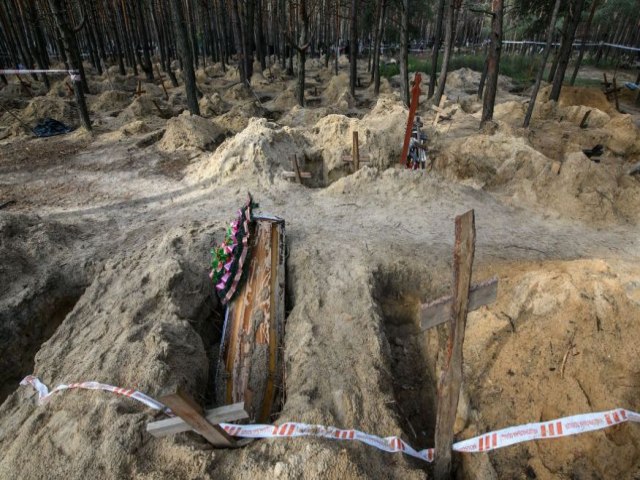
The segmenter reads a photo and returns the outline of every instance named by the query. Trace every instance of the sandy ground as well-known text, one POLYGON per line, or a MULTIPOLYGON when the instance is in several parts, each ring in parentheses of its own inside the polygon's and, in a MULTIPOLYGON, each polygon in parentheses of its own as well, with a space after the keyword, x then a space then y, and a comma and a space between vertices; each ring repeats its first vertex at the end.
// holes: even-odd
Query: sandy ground
MULTIPOLYGON (((47 385, 92 380, 138 389, 154 396, 174 382, 182 383, 202 404, 211 405, 214 388, 210 380, 220 335, 221 310, 208 279, 208 248, 222 239, 224 227, 250 190, 264 212, 285 217, 288 241, 285 399, 276 419, 356 428, 383 436, 398 434, 417 447, 433 447, 435 384, 444 331, 420 332, 414 316, 418 304, 448 293, 454 216, 474 208, 478 230, 474 280, 500 276, 498 301, 470 314, 465 344, 465 371, 456 436, 460 439, 505 426, 618 407, 639 411, 640 339, 640 179, 626 173, 640 158, 637 117, 618 114, 598 91, 568 91, 558 106, 542 100, 529 131, 519 129, 525 98, 510 94, 504 78, 493 129, 479 132, 478 103, 471 93, 478 74, 458 71, 448 92, 451 120, 432 126, 433 113, 424 102, 420 110, 433 145, 433 167, 424 173, 394 169, 407 116, 391 84, 385 83, 381 99, 374 100, 365 80, 354 99, 348 94, 346 76, 334 77, 315 60, 309 60, 309 109, 295 107, 292 82, 276 67, 253 79, 254 93, 241 87, 232 73, 213 65, 197 73, 205 120, 185 115, 182 89, 170 89, 167 100, 158 85, 146 84, 144 96, 134 98, 131 78, 94 79, 95 95, 89 98, 97 131, 43 139, 28 138, 6 115, 1 117, 0 202, 16 200, 0 211, 0 396, 0 477, 5 478, 311 478, 424 478, 430 469, 421 462, 356 444, 312 439, 262 440, 235 451, 213 450, 194 433, 158 440, 144 430, 153 413, 133 401, 99 392, 76 391, 59 394, 45 406, 36 406, 33 391, 16 385, 25 374, 36 373, 47 385), (340 159, 350 148, 352 130, 359 130, 363 150, 373 162, 352 175, 340 159), (281 176, 295 153, 314 177, 307 187, 291 183, 281 176), (579 150, 603 143, 601 163, 590 162, 579 150), (589 128, 578 128, 585 108, 592 110, 589 128)), ((460 478, 634 478, 640 474, 640 429, 627 425, 561 440, 532 442, 486 454, 455 456, 460 478)), ((70 100, 55 93, 32 100, 6 91, 25 121, 35 120, 37 102, 53 101, 62 120, 75 121, 70 100)))

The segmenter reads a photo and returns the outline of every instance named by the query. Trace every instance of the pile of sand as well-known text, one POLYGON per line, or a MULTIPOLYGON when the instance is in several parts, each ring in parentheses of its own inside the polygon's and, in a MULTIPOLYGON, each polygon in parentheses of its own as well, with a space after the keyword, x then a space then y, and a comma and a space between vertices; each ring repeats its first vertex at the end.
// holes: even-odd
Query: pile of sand
POLYGON ((132 95, 126 92, 115 90, 110 90, 91 98, 87 98, 88 102, 88 106, 91 112, 94 113, 108 114, 112 112, 121 110, 131 103, 132 95))
POLYGON ((260 179, 266 177, 271 181, 278 172, 284 169, 290 170, 291 166, 290 161, 294 154, 301 156, 310 148, 309 143, 301 133, 293 129, 269 122, 264 118, 255 118, 248 121, 248 126, 239 133, 228 139, 208 158, 195 165, 187 176, 191 180, 198 182, 205 179, 217 176, 243 178, 255 177, 260 179))
POLYGON ((323 100, 326 105, 334 107, 338 111, 346 111, 355 106, 355 100, 349 91, 349 79, 348 75, 344 73, 341 73, 336 76, 332 76, 326 88, 322 94, 323 100))
POLYGON ((223 76, 225 72, 223 70, 222 64, 218 62, 204 68, 204 71, 208 77, 218 77, 223 76))
MULTIPOLYGON (((639 405, 633 391, 638 380, 638 345, 640 306, 629 298, 631 284, 623 280, 623 273, 613 264, 598 259, 511 265, 491 270, 501 278, 497 301, 487 308, 470 313, 464 347, 465 368, 463 394, 472 400, 465 416, 468 425, 458 437, 467 438, 492 430, 535 421, 544 421, 570 415, 607 410, 617 407, 637 409, 639 405)), ((543 440, 502 449, 490 455, 485 462, 480 455, 461 455, 467 478, 523 478, 523 470, 528 478, 631 478, 638 474, 637 445, 640 440, 640 430, 630 423, 619 427, 571 437, 564 440, 543 440)), ((428 351, 437 350, 437 341, 432 333, 428 351)))
POLYGON ((187 110, 180 115, 168 120, 166 126, 166 130, 162 138, 158 144, 158 148, 167 152, 172 152, 178 150, 188 150, 197 149, 205 151, 211 151, 224 139, 225 135, 224 131, 210 121, 197 115, 191 115, 187 110))
POLYGON ((249 100, 255 100, 255 96, 247 86, 243 83, 238 83, 226 89, 225 90, 222 98, 226 101, 232 103, 241 103, 245 102, 249 100))
POLYGON ((41 119, 49 117, 69 125, 79 125, 79 120, 75 105, 69 100, 56 97, 46 96, 39 96, 30 101, 26 108, 18 113, 23 123, 33 126, 41 119))
POLYGON ((298 104, 296 96, 296 85, 291 85, 283 91, 277 95, 274 99, 264 104, 265 108, 273 111, 277 111, 281 112, 286 111, 294 107, 298 104))
POLYGON ((118 116, 119 121, 127 122, 147 117, 169 117, 173 115, 172 107, 163 100, 152 96, 148 94, 142 94, 134 99, 118 116))
POLYGON ((283 116, 279 118, 277 122, 282 125, 293 127, 312 127, 320 120, 328 115, 335 113, 334 109, 330 107, 319 107, 309 108, 301 107, 296 104, 286 112, 283 116))
POLYGON ((240 104, 234 105, 228 112, 216 117, 213 121, 222 129, 235 133, 239 132, 245 129, 252 118, 264 116, 265 110, 255 100, 240 104))
POLYGON ((222 98, 219 93, 215 92, 209 95, 204 95, 199 101, 199 106, 201 115, 208 116, 217 116, 229 111, 230 107, 222 98))
MULTIPOLYGON (((449 90, 456 91, 462 91, 469 94, 477 93, 481 77, 481 73, 467 68, 463 68, 452 71, 447 74, 447 78, 445 90, 449 94, 449 90)), ((508 91, 514 87, 513 86, 510 78, 499 74, 498 79, 498 90, 508 91)))
POLYGON ((500 131, 493 135, 478 134, 470 136, 463 142, 450 142, 435 159, 434 167, 452 179, 462 180, 472 186, 501 192, 520 205, 536 205, 541 209, 553 211, 565 217, 586 221, 603 223, 614 222, 628 222, 637 223, 640 219, 640 182, 627 175, 625 164, 618 160, 605 158, 601 163, 592 162, 580 151, 566 151, 561 158, 550 159, 532 147, 525 138, 512 136, 508 131, 500 131))

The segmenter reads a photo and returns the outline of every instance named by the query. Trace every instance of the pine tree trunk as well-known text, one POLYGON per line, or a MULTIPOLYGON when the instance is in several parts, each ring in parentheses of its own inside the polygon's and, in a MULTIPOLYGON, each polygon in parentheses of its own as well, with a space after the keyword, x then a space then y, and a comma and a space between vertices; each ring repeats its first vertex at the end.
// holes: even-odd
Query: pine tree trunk
MULTIPOLYGON (((62 38, 62 42, 67 53, 71 69, 76 70, 80 70, 78 63, 79 55, 75 36, 66 19, 67 17, 62 0, 49 0, 49 4, 59 32, 62 38)), ((92 130, 90 119, 84 95, 83 89, 79 82, 75 81, 73 90, 74 90, 75 99, 79 109, 81 122, 88 131, 92 130)))
POLYGON ((435 90, 439 52, 441 46, 442 28, 443 18, 444 14, 445 0, 438 0, 438 5, 436 21, 436 25, 432 55, 431 65, 430 80, 428 91, 428 98, 431 98, 434 94, 435 90))
POLYGON ((297 101, 300 106, 304 107, 305 77, 306 50, 308 47, 309 16, 307 15, 306 0, 299 0, 299 13, 301 25, 300 36, 299 42, 296 48, 297 52, 298 68, 298 82, 296 91, 297 101))
POLYGON ((570 81, 570 85, 573 86, 575 82, 586 48, 586 44, 589 37, 590 29, 591 25, 596 9, 598 5, 598 0, 592 0, 592 4, 582 40, 579 55, 576 61, 575 67, 570 81))
POLYGON ((481 127, 485 122, 493 120, 493 114, 497 89, 500 58, 502 46, 503 22, 503 0, 492 0, 492 13, 493 13, 491 25, 491 41, 490 50, 487 63, 487 83, 483 101, 483 108, 481 122, 481 127))
POLYGON ((544 48, 542 63, 538 72, 525 117, 523 125, 524 128, 528 128, 542 80, 550 52, 551 51, 556 22, 561 0, 555 0, 553 12, 547 33, 545 49, 544 48))
POLYGON ((438 86, 434 96, 434 104, 439 105, 441 99, 445 89, 448 66, 453 48, 453 44, 455 35, 454 29, 455 11, 455 0, 449 0, 447 14, 445 32, 445 47, 441 69, 438 81, 438 86))
POLYGON ((565 74, 571 55, 573 42, 575 37, 575 33, 580 20, 584 0, 574 0, 570 17, 568 20, 568 27, 564 36, 562 42, 558 56, 558 65, 555 73, 551 92, 549 98, 558 102, 565 74))
POLYGON ((187 105, 191 114, 200 115, 197 95, 197 91, 192 53, 190 50, 190 44, 188 32, 186 26, 184 13, 181 0, 170 0, 172 11, 179 56, 181 57, 183 70, 183 74, 187 99, 187 105))
POLYGON ((377 33, 376 38, 376 43, 374 55, 374 95, 378 96, 380 91, 380 50, 383 33, 384 21, 386 9, 387 5, 386 0, 380 0, 380 13, 378 21, 377 33))
POLYGON ((400 30, 400 67, 401 89, 402 100, 406 106, 409 106, 410 98, 408 72, 408 32, 409 0, 402 0, 400 30))
POLYGON ((355 97, 355 91, 357 80, 357 49, 358 51, 357 42, 358 39, 357 34, 357 14, 358 0, 351 0, 350 23, 350 46, 349 51, 350 73, 350 94, 355 97))

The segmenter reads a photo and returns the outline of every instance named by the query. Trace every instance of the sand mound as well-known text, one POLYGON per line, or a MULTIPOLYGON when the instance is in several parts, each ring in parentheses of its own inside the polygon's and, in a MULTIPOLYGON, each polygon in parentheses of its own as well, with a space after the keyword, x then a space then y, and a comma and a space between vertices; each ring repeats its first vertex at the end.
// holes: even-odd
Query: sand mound
POLYGON ((569 152, 554 165, 554 161, 531 147, 527 140, 501 131, 493 135, 472 135, 463 142, 451 142, 435 160, 435 167, 450 177, 460 179, 477 188, 485 188, 505 193, 516 203, 530 205, 534 204, 543 209, 549 209, 563 216, 579 220, 607 223, 622 221, 636 223, 640 220, 640 183, 628 176, 622 163, 618 161, 598 163, 592 162, 580 151, 569 152), (560 169, 558 174, 553 169, 560 169))
POLYGON ((559 107, 556 113, 566 120, 571 122, 578 126, 579 126, 586 113, 590 111, 586 124, 590 128, 600 128, 605 126, 612 118, 606 113, 594 107, 590 107, 582 105, 569 106, 559 107))
POLYGON ((296 96, 296 91, 295 86, 291 86, 286 89, 275 97, 274 99, 270 101, 265 104, 265 108, 275 111, 286 111, 292 108, 298 104, 296 96))
MULTIPOLYGON (((477 93, 481 77, 481 73, 467 68, 463 68, 456 70, 447 73, 446 90, 461 90, 468 94, 477 93)), ((499 74, 498 81, 498 89, 507 91, 512 89, 513 87, 511 80, 507 77, 499 74)))
MULTIPOLYGON (((394 92, 394 90, 391 85, 388 79, 381 76, 380 81, 380 93, 383 94, 390 94, 394 92)), ((368 90, 372 92, 373 92, 374 88, 374 82, 373 82, 369 85, 368 90)))
POLYGON ((223 68, 221 63, 217 62, 204 68, 204 72, 210 77, 219 77, 224 75, 224 73, 223 68))
POLYGON ((106 113, 121 110, 131 103, 131 94, 122 91, 114 90, 109 90, 93 98, 92 101, 88 102, 90 111, 96 113, 106 113))
POLYGON ((26 108, 20 112, 19 116, 24 123, 33 126, 41 119, 49 117, 67 124, 74 125, 78 125, 79 123, 76 107, 68 100, 60 98, 47 96, 40 96, 31 100, 26 108))
POLYGON ((146 117, 156 117, 171 116, 173 113, 171 106, 162 100, 153 97, 147 94, 142 94, 134 99, 128 107, 126 107, 118 117, 119 120, 127 122, 146 117))
POLYGON ((239 83, 226 89, 222 97, 226 101, 233 103, 245 102, 249 100, 255 100, 255 97, 251 91, 244 83, 239 83))
POLYGON ((355 100, 349 91, 349 78, 347 74, 342 73, 336 76, 332 76, 326 89, 322 94, 323 100, 326 105, 332 106, 341 111, 345 111, 351 108, 355 105, 355 100))
POLYGON ((269 122, 265 119, 254 118, 249 120, 246 128, 234 136, 228 139, 208 158, 193 167, 187 177, 195 182, 216 176, 249 177, 253 175, 262 178, 266 177, 271 181, 276 174, 283 169, 290 170, 290 158, 295 154, 303 156, 305 150, 309 148, 309 144, 302 134, 293 129, 269 122))
POLYGON ((227 112, 217 117, 213 120, 220 128, 236 133, 242 131, 247 127, 249 120, 255 117, 263 117, 265 112, 263 108, 258 105, 257 101, 250 101, 246 103, 235 105, 227 112))
POLYGON ((187 110, 179 116, 169 119, 166 125, 166 130, 161 140, 158 144, 158 148, 164 151, 171 152, 178 150, 189 150, 193 149, 206 150, 212 150, 224 137, 224 131, 208 120, 196 115, 191 115, 187 110))
MULTIPOLYGON (((497 301, 486 310, 470 313, 464 347, 466 395, 473 400, 469 414, 470 424, 459 436, 468 438, 493 429, 536 421, 543 421, 574 414, 607 410, 619 405, 628 408, 638 405, 629 395, 627 386, 638 369, 637 340, 640 330, 636 319, 640 314, 640 306, 629 299, 619 271, 602 259, 510 266, 491 272, 501 277, 497 301)), ((480 459, 471 455, 462 457, 468 478, 520 478, 526 469, 528 478, 630 478, 637 472, 636 445, 640 438, 640 431, 629 424, 619 428, 557 440, 533 442, 502 450, 486 464, 492 475, 478 469, 480 459)), ((437 347, 434 339, 429 346, 437 347)))
POLYGON ((217 116, 229 111, 230 107, 222 98, 216 91, 210 95, 204 95, 199 101, 200 114, 208 116, 217 116))
POLYGON ((640 130, 634 121, 631 115, 617 115, 609 122, 604 127, 605 131, 611 136, 607 143, 607 147, 616 154, 623 155, 640 154, 640 130))
POLYGON ((1 83, 2 87, 0 89, 0 96, 3 100, 11 98, 31 98, 31 95, 18 83, 11 82, 5 86, 1 83))
POLYGON ((278 119, 278 124, 294 127, 313 127, 319 120, 328 115, 335 113, 331 107, 323 107, 305 108, 298 105, 294 105, 293 108, 289 109, 283 116, 278 119))

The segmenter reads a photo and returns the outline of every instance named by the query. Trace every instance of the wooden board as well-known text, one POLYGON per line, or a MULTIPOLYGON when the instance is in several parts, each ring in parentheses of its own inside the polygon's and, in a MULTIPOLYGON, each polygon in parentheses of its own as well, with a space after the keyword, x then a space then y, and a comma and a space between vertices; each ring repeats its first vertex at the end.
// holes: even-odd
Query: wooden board
MULTIPOLYGON (((431 328, 446 322, 450 317, 452 296, 450 295, 422 305, 419 312, 420 328, 424 330, 431 328)), ((494 302, 497 297, 498 279, 495 277, 471 287, 468 307, 468 311, 472 311, 494 302)))
POLYGON ((160 399, 161 403, 167 406, 178 416, 195 431, 202 436, 213 445, 219 447, 230 447, 235 446, 235 441, 220 426, 209 423, 202 414, 202 410, 200 406, 184 392, 178 388, 174 388, 172 392, 164 395, 160 399))
POLYGON ((251 256, 243 285, 226 310, 225 323, 216 380, 216 395, 218 404, 227 404, 243 402, 251 420, 261 422, 269 421, 283 377, 284 298, 285 286, 285 239, 284 220, 273 217, 263 217, 257 219, 250 236, 250 248, 251 256))
MULTIPOLYGON (((204 416, 207 421, 214 425, 224 422, 229 422, 247 419, 248 415, 244 409, 244 403, 237 403, 205 411, 204 416)), ((148 433, 155 437, 163 437, 168 435, 175 434, 191 430, 192 427, 180 417, 174 417, 153 422, 148 423, 146 428, 148 433)))

